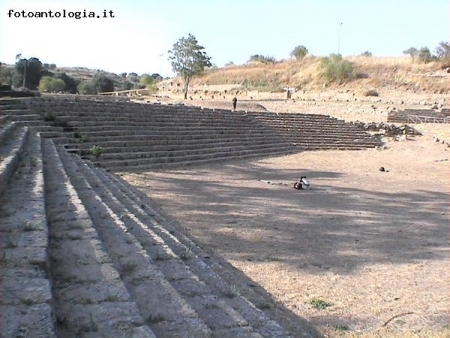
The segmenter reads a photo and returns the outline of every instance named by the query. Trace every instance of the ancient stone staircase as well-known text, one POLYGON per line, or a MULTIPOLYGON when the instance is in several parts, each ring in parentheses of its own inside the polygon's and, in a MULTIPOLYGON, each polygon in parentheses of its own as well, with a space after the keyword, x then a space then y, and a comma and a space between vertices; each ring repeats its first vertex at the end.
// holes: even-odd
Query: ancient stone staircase
POLYGON ((77 155, 68 153, 62 145, 57 145, 50 139, 44 139, 27 127, 7 122, 1 127, 0 142, 2 185, 0 209, 1 259, 0 336, 9 337, 291 337, 313 337, 317 334, 307 326, 295 325, 287 327, 274 319, 271 302, 248 286, 230 283, 230 270, 222 263, 212 258, 188 238, 173 227, 152 209, 144 196, 113 174, 85 162, 77 155))
POLYGON ((29 103, 19 105, 18 100, 12 100, 3 105, 3 110, 12 120, 35 127, 44 138, 53 138, 57 144, 62 144, 68 151, 88 158, 97 165, 114 171, 147 170, 202 164, 219 161, 273 156, 308 150, 345 149, 357 149, 372 148, 379 145, 379 141, 355 126, 327 116, 310 114, 288 114, 231 112, 224 110, 201 109, 196 107, 165 105, 149 105, 107 100, 42 98, 26 101, 29 103), (93 146, 100 146, 102 153, 99 157, 90 156, 93 146))
POLYGON ((432 109, 406 109, 408 110, 397 111, 397 110, 389 112, 387 121, 391 123, 399 123, 403 124, 418 123, 450 123, 450 109, 441 109, 441 111, 436 111, 432 109))

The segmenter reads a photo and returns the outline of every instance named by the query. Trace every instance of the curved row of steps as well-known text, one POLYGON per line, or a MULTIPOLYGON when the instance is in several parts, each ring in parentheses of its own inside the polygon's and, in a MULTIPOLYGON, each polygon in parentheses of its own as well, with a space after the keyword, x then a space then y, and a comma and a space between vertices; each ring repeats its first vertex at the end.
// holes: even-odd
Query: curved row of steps
POLYGON ((0 281, 0 337, 56 337, 52 305, 51 285, 49 276, 48 255, 48 229, 45 211, 44 182, 42 157, 39 137, 31 132, 25 127, 15 127, 0 144, 0 175, 2 179, 0 194, 0 281))
POLYGON ((308 150, 345 149, 357 149, 372 148, 380 145, 379 141, 355 126, 328 116, 312 114, 247 113, 173 105, 140 104, 120 101, 79 98, 59 98, 47 97, 31 101, 23 107, 15 107, 11 104, 5 105, 12 118, 22 123, 30 116, 29 123, 45 137, 53 138, 57 144, 62 144, 70 151, 84 156, 89 155, 92 147, 97 146, 102 149, 102 155, 97 158, 89 157, 99 166, 116 171, 135 171, 201 164, 227 160, 256 158, 281 155, 308 150))
POLYGON ((113 182, 106 172, 91 167, 76 157, 72 159, 62 150, 60 153, 67 170, 75 178, 73 181, 94 222, 103 224, 98 230, 109 252, 118 251, 112 254, 113 261, 117 260, 120 272, 132 262, 133 271, 124 270, 131 275, 122 277, 153 332, 160 336, 213 337, 288 337, 284 329, 240 295, 194 253, 192 248, 183 244, 172 234, 155 221, 145 210, 144 204, 138 204, 121 191, 113 182), (159 307, 150 306, 152 299, 158 303, 159 307), (120 256, 126 251, 126 256, 120 256), (190 329, 192 334, 186 334, 190 329))
POLYGON ((316 337, 314 330, 296 325, 294 334, 274 320, 270 301, 247 286, 230 284, 224 276, 230 273, 223 265, 212 259, 189 239, 164 221, 135 190, 116 176, 85 162, 48 139, 42 139, 27 128, 10 125, 5 140, 0 145, 2 160, 13 158, 0 203, 0 255, 2 264, 0 294, 0 337, 125 337, 144 338, 167 337, 289 337, 293 336, 316 337))
POLYGON ((132 299, 111 254, 106 250, 102 239, 64 168, 53 144, 49 139, 44 141, 47 213, 50 231, 50 263, 58 337, 72 337, 76 336, 91 337, 118 337, 122 336, 145 337, 155 337, 144 321, 136 304, 132 299))

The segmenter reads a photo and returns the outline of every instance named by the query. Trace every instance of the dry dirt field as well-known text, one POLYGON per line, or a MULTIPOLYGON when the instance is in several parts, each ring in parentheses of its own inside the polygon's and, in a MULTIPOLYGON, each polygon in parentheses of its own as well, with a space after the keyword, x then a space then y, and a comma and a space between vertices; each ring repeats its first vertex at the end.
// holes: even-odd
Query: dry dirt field
MULTIPOLYGON (((387 140, 383 150, 305 152, 281 157, 253 161, 224 163, 196 168, 123 175, 125 179, 145 193, 176 223, 207 251, 218 254, 271 294, 275 300, 300 317, 304 318, 328 337, 450 337, 450 247, 449 243, 450 205, 450 146, 433 141, 433 136, 450 141, 450 126, 429 126, 418 126, 424 134, 401 143, 387 140), (311 190, 293 190, 293 182, 305 174, 311 181, 311 190), (379 171, 382 166, 388 170, 379 171)), ((350 120, 385 121, 387 114, 382 112, 368 113, 363 106, 359 111, 339 110, 340 103, 322 104, 322 111, 350 120)), ((303 105, 280 101, 259 102, 271 111, 309 111, 303 105)))

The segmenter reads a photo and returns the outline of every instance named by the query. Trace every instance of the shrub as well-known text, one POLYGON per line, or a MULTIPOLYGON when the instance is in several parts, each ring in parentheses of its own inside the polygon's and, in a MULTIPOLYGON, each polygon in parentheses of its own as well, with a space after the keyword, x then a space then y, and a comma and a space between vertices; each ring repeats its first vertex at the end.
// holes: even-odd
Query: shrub
POLYGON ((93 95, 97 93, 95 88, 91 82, 89 81, 85 81, 87 82, 81 82, 77 87, 78 91, 80 94, 89 95, 93 95))
POLYGON ((309 302, 310 305, 314 308, 318 310, 323 310, 333 305, 332 303, 322 300, 318 298, 314 297, 309 302))
POLYGON ((332 54, 330 57, 325 57, 321 59, 319 66, 321 70, 321 76, 327 80, 331 82, 336 81, 342 82, 347 79, 349 79, 353 71, 353 67, 352 63, 348 61, 343 59, 341 55, 332 54))
POLYGON ((371 57, 373 56, 371 52, 367 51, 366 51, 362 53, 361 52, 360 56, 365 57, 371 57))
POLYGON ((266 56, 255 54, 257 55, 252 55, 249 60, 250 61, 256 62, 269 63, 275 63, 276 59, 274 57, 270 56, 266 56))
POLYGON ((45 77, 42 77, 39 83, 39 91, 42 92, 49 92, 53 93, 57 92, 64 91, 64 90, 66 86, 65 82, 61 79, 57 79, 47 76, 43 76, 45 77))
POLYGON ((157 80, 151 76, 147 74, 144 75, 140 77, 140 83, 146 87, 150 94, 156 93, 158 90, 157 84, 157 80))
POLYGON ((308 54, 308 50, 305 46, 301 45, 294 48, 290 55, 295 57, 297 60, 301 60, 302 59, 308 54))
POLYGON ((103 148, 101 146, 95 145, 90 149, 91 154, 95 156, 97 158, 99 158, 103 151, 103 148))
POLYGON ((367 97, 368 96, 375 96, 375 97, 379 96, 379 94, 376 90, 370 89, 372 90, 368 90, 363 93, 363 95, 367 97))
POLYGON ((428 47, 423 47, 419 50, 418 54, 418 58, 420 62, 427 63, 431 62, 433 59, 433 57, 428 47))

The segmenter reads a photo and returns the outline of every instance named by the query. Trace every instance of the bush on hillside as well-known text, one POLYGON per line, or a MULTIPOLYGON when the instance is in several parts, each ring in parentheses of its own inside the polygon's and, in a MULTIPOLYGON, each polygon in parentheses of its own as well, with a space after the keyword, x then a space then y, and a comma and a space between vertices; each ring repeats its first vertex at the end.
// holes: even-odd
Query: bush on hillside
POLYGON ((360 56, 365 57, 371 57, 373 56, 371 52, 367 51, 366 51, 362 53, 361 52, 360 56))
POLYGON ((270 63, 275 63, 276 61, 276 59, 274 57, 270 56, 266 56, 255 54, 257 55, 252 55, 249 60, 249 62, 255 62, 270 63))
POLYGON ((141 84, 146 87, 150 94, 156 93, 158 90, 157 84, 157 80, 153 77, 147 74, 145 74, 141 76, 140 81, 141 84))
POLYGON ((95 89, 95 88, 91 82, 92 81, 85 81, 78 84, 77 89, 79 94, 88 95, 94 95, 97 93, 95 89))
POLYGON ((66 86, 65 82, 61 79, 57 79, 47 76, 45 76, 40 79, 39 86, 39 91, 42 92, 46 92, 55 93, 59 92, 64 91, 66 86))
POLYGON ((294 57, 298 60, 300 60, 304 58, 308 53, 308 49, 305 46, 301 45, 296 47, 295 47, 293 51, 292 51, 290 55, 294 57))
POLYGON ((379 94, 376 90, 372 89, 371 90, 367 90, 362 94, 367 97, 368 96, 372 96, 376 97, 380 95, 379 94))
POLYGON ((353 67, 352 63, 342 58, 341 54, 333 54, 328 57, 322 58, 319 65, 321 71, 320 75, 327 80, 331 82, 336 81, 342 82, 350 78, 353 71, 353 67))
POLYGON ((64 92, 65 91, 71 93, 76 93, 77 91, 77 81, 72 77, 68 75, 64 72, 60 73, 56 73, 53 77, 56 79, 61 79, 65 84, 64 92))
POLYGON ((428 63, 432 61, 433 61, 433 57, 428 47, 422 47, 418 52, 418 60, 423 63, 428 63))

